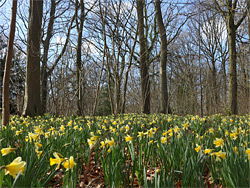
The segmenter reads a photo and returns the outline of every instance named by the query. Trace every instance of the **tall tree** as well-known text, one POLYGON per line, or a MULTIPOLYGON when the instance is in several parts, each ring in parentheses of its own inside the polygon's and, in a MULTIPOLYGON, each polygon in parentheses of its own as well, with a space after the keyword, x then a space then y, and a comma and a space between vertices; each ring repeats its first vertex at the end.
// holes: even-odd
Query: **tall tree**
POLYGON ((161 45, 160 64, 160 113, 167 113, 168 109, 168 98, 167 79, 166 71, 167 59, 167 43, 166 30, 163 22, 161 10, 161 4, 160 0, 155 0, 155 5, 157 22, 159 29, 161 41, 161 45))
POLYGON ((42 112, 40 93, 40 51, 41 31, 41 27, 43 12, 43 0, 30 0, 29 17, 28 35, 27 42, 27 49, 26 72, 25 87, 24 106, 23 115, 27 115, 31 116, 40 115, 42 112))
POLYGON ((236 12, 238 1, 239 0, 225 0, 221 1, 215 0, 214 1, 216 7, 223 16, 226 21, 228 36, 229 44, 228 42, 229 48, 229 81, 228 100, 230 112, 233 114, 237 114, 238 113, 237 100, 237 68, 236 63, 237 65, 236 56, 236 32, 239 27, 247 15, 247 10, 244 10, 244 11, 240 18, 236 18, 236 12))
POLYGON ((146 45, 146 39, 144 35, 144 27, 145 29, 144 22, 144 18, 143 14, 144 6, 144 0, 137 0, 137 11, 139 35, 140 51, 140 64, 141 84, 141 91, 142 99, 141 103, 142 103, 141 109, 142 113, 150 114, 150 84, 148 66, 148 55, 146 45))
POLYGON ((55 17, 56 4, 55 0, 51 0, 50 16, 48 25, 47 30, 47 35, 44 41, 44 48, 42 64, 41 73, 41 83, 42 89, 41 94, 42 94, 41 98, 42 106, 42 112, 45 113, 46 111, 47 98, 48 78, 49 75, 48 74, 47 67, 49 47, 50 45, 50 41, 53 35, 53 28, 55 17))
POLYGON ((77 35, 77 39, 76 58, 76 65, 77 69, 76 74, 76 78, 78 94, 77 101, 77 110, 78 108, 77 114, 79 115, 83 115, 83 85, 82 87, 83 81, 82 83, 83 77, 82 64, 81 57, 82 45, 82 41, 83 25, 85 17, 84 10, 84 4, 83 0, 79 0, 81 1, 76 0, 75 4, 76 16, 76 22, 78 37, 77 35), (79 8, 77 7, 80 7, 80 17, 79 19, 77 13, 79 8))
POLYGON ((2 104, 2 125, 7 125, 9 122, 9 103, 10 105, 9 98, 9 89, 10 73, 11 63, 12 59, 13 45, 15 33, 16 18, 17 6, 17 0, 13 0, 12 3, 12 10, 11 19, 9 36, 8 43, 8 48, 6 61, 5 66, 3 82, 3 92, 2 99, 3 97, 2 104))

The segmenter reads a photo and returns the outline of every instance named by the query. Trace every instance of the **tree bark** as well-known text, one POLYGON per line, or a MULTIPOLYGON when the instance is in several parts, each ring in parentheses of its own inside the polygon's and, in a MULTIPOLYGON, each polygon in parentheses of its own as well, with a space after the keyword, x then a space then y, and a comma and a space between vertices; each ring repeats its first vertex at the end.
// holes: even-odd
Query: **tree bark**
POLYGON ((155 0, 155 4, 157 23, 159 28, 161 40, 161 45, 160 64, 160 113, 164 113, 164 114, 168 113, 169 109, 168 101, 167 76, 166 72, 167 58, 167 40, 165 27, 162 19, 161 6, 160 0, 155 0))
POLYGON ((42 111, 40 93, 40 51, 41 31, 41 27, 43 12, 43 0, 30 0, 29 19, 28 35, 27 44, 27 53, 26 72, 25 87, 24 106, 23 115, 27 115, 32 117, 37 115, 41 115, 42 111))
MULTIPOLYGON (((76 52, 77 50, 76 57, 76 65, 77 69, 76 74, 76 78, 78 94, 77 101, 77 113, 78 115, 82 115, 84 114, 83 109, 83 95, 82 78, 83 78, 82 69, 81 55, 82 39, 83 28, 84 18, 84 4, 83 0, 80 0, 80 12, 81 10, 80 17, 80 22, 78 26, 78 18, 76 15, 76 20, 78 36, 77 43, 77 47, 76 52)), ((78 6, 78 0, 76 0, 76 14, 77 16, 78 6)))
POLYGON ((236 27, 234 23, 234 16, 233 11, 235 11, 231 9, 227 10, 229 11, 227 17, 228 38, 229 42, 229 85, 229 90, 228 97, 229 107, 232 114, 237 114, 237 81, 236 62, 236 27))
POLYGON ((218 96, 217 92, 218 94, 217 89, 217 72, 215 62, 215 60, 212 60, 212 86, 213 102, 213 111, 214 109, 213 113, 216 114, 218 111, 218 96))
POLYGON ((144 18, 143 14, 144 6, 144 0, 137 0, 137 12, 139 29, 139 33, 140 51, 140 66, 141 82, 141 86, 142 104, 141 109, 142 113, 149 114, 150 112, 150 83, 148 69, 148 65, 147 61, 148 61, 146 45, 146 39, 144 35, 144 18))
POLYGON ((3 79, 3 83, 2 108, 2 125, 6 126, 7 125, 9 124, 9 116, 10 110, 9 112, 10 101, 9 96, 10 94, 9 90, 10 72, 12 57, 13 49, 13 45, 15 34, 16 17, 17 7, 17 0, 13 0, 12 3, 12 10, 11 19, 9 36, 8 43, 8 48, 6 60, 5 65, 4 75, 3 79))
POLYGON ((50 41, 53 35, 53 28, 55 17, 55 13, 56 5, 55 0, 51 0, 50 18, 49 21, 47 31, 47 36, 44 42, 43 62, 43 64, 42 62, 41 75, 42 93, 42 113, 46 113, 47 100, 48 86, 48 77, 49 75, 47 71, 48 52, 49 50, 50 41))
MULTIPOLYGON (((249 99, 250 95, 250 82, 249 84, 250 77, 249 73, 250 67, 250 63, 249 60, 247 66, 246 70, 247 68, 246 73, 247 71, 246 75, 247 74, 246 91, 246 99, 248 100, 247 105, 247 109, 246 109, 249 113, 250 111, 250 105, 249 107, 250 101, 249 99)), ((247 1, 248 17, 248 29, 249 45, 249 52, 250 50, 250 1, 247 1)))

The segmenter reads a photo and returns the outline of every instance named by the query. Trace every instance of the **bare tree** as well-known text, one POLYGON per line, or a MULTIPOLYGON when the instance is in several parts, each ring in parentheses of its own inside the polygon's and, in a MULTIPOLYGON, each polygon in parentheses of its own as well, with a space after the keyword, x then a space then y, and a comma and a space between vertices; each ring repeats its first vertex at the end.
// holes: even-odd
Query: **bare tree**
POLYGON ((139 32, 140 52, 140 63, 141 83, 141 96, 142 94, 141 109, 142 113, 150 114, 150 84, 148 66, 148 59, 147 54, 148 56, 146 45, 146 39, 144 35, 144 27, 145 29, 144 22, 144 18, 143 14, 144 6, 144 0, 138 0, 136 1, 137 5, 137 9, 138 23, 139 32))
POLYGON ((83 23, 84 25, 85 14, 84 9, 85 11, 83 0, 80 0, 80 4, 78 0, 76 0, 75 3, 76 18, 77 34, 78 34, 77 39, 76 58, 76 68, 77 66, 76 75, 77 89, 78 93, 77 102, 77 110, 78 108, 77 114, 79 115, 83 115, 83 85, 82 87, 83 81, 82 83, 83 78, 82 63, 81 59, 82 43, 83 23), (77 15, 78 9, 79 6, 80 8, 80 16, 78 19, 78 13, 77 15))
POLYGON ((9 97, 9 87, 10 75, 10 71, 11 63, 12 59, 13 45, 15 34, 16 17, 17 7, 17 0, 13 0, 12 3, 12 8, 11 19, 9 36, 8 43, 8 48, 5 66, 3 82, 3 92, 2 99, 3 97, 2 104, 2 125, 6 125, 9 124, 9 104, 10 106, 9 97))
POLYGON ((230 111, 233 115, 238 113, 237 98, 237 68, 236 63, 237 65, 236 56, 236 32, 239 27, 247 15, 247 10, 242 10, 244 11, 240 18, 236 18, 236 12, 238 1, 239 0, 224 0, 222 1, 214 0, 215 5, 217 9, 223 16, 226 21, 227 29, 228 33, 229 47, 229 85, 228 96, 228 100, 230 111))
POLYGON ((35 1, 37 0, 30 0, 29 17, 28 37, 27 42, 27 53, 26 74, 25 87, 24 106, 23 115, 27 115, 31 116, 40 115, 42 112, 40 93, 40 52, 41 32, 41 28, 43 12, 43 0, 35 1))
POLYGON ((166 30, 163 22, 161 10, 161 5, 160 0, 155 0, 155 4, 157 23, 159 28, 161 40, 161 46, 160 65, 160 112, 165 114, 166 113, 169 111, 168 95, 167 82, 166 67, 167 61, 167 43, 166 30))

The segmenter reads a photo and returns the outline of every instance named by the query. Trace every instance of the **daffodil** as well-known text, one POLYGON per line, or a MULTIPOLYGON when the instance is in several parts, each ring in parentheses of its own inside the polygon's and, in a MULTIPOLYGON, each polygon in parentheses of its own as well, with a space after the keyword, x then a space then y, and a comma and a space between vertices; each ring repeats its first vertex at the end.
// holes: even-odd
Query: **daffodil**
POLYGON ((62 132, 64 132, 65 128, 65 126, 63 125, 61 125, 60 130, 62 132))
POLYGON ((221 149, 219 152, 215 152, 211 154, 211 156, 215 156, 213 155, 217 156, 217 159, 215 160, 220 161, 220 158, 225 159, 226 155, 226 153, 221 151, 221 149))
POLYGON ((151 140, 148 142, 149 145, 153 143, 155 141, 151 140))
POLYGON ((221 138, 215 138, 217 139, 212 142, 214 143, 216 147, 222 147, 224 144, 224 140, 221 138))
POLYGON ((212 128, 211 128, 207 131, 210 131, 208 132, 213 134, 214 133, 214 129, 212 128))
POLYGON ((2 156, 4 156, 8 154, 17 149, 18 148, 14 148, 8 147, 10 148, 2 148, 1 150, 2 156))
POLYGON ((174 127, 174 132, 176 133, 180 131, 180 128, 177 126, 174 127))
POLYGON ((183 129, 184 130, 188 129, 189 124, 188 123, 184 123, 183 125, 182 123, 183 129))
POLYGON ((154 134, 153 128, 149 129, 151 130, 148 130, 146 134, 149 135, 147 136, 152 138, 154 134))
POLYGON ((20 131, 16 131, 16 136, 17 136, 24 131, 22 130, 18 130, 20 131))
POLYGON ((38 139, 39 138, 39 134, 29 132, 28 134, 29 140, 30 141, 34 140, 34 141, 38 139))
POLYGON ((66 169, 67 172, 69 170, 70 168, 73 173, 73 169, 76 164, 74 161, 74 159, 72 155, 69 159, 70 160, 66 160, 63 165, 66 169))
POLYGON ((88 143, 90 148, 92 148, 95 144, 97 142, 90 139, 87 140, 88 143))
POLYGON ((22 159, 21 157, 17 157, 17 158, 13 160, 13 162, 8 165, 4 167, 5 171, 5 175, 9 174, 14 178, 16 178, 17 175, 20 171, 22 175, 23 174, 25 170, 26 161, 25 163, 25 161, 21 161, 22 159))
POLYGON ((204 153, 207 154, 211 153, 214 149, 206 149, 205 148, 204 153))
POLYGON ((35 144, 35 148, 37 149, 42 147, 42 144, 41 144, 37 142, 33 143, 35 144))
POLYGON ((161 143, 164 143, 162 144, 166 143, 167 139, 167 137, 161 137, 161 143))
POLYGON ((101 141, 100 144, 101 144, 101 148, 105 148, 106 143, 103 141, 101 141))
POLYGON ((50 166, 54 166, 52 165, 57 164, 56 170, 59 169, 60 165, 65 159, 58 156, 60 155, 62 155, 56 152, 53 153, 53 154, 55 158, 53 159, 54 158, 50 158, 50 166))
POLYGON ((131 142, 133 138, 134 137, 132 137, 128 135, 126 136, 125 137, 125 141, 127 142, 131 142))
POLYGON ((250 155, 250 148, 246 149, 246 154, 249 155, 250 155))
POLYGON ((144 133, 142 132, 138 132, 138 137, 141 139, 144 135, 144 133))
POLYGON ((112 138, 111 140, 107 140, 106 142, 111 148, 114 144, 114 139, 112 138))
POLYGON ((196 152, 198 153, 200 150, 202 146, 197 144, 196 145, 197 147, 195 149, 196 152))
POLYGON ((37 148, 35 151, 37 154, 38 159, 39 159, 43 152, 38 150, 37 148))
POLYGON ((35 126, 34 128, 34 132, 37 134, 44 134, 44 133, 40 126, 35 126))

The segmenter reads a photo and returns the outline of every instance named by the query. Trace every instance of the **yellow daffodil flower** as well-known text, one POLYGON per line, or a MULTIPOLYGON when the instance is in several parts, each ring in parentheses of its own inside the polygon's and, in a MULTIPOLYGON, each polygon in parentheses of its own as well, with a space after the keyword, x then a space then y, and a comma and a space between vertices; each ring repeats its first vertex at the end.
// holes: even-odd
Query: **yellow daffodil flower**
POLYGON ((42 151, 40 151, 37 149, 35 150, 36 154, 37 152, 38 160, 42 154, 42 151))
POLYGON ((250 155, 250 148, 249 148, 247 149, 246 150, 246 154, 250 155))
POLYGON ((167 142, 167 137, 161 137, 161 143, 163 143, 163 144, 167 142))
POLYGON ((44 133, 40 126, 35 126, 34 128, 34 132, 37 134, 44 134, 44 133))
POLYGON ((188 123, 184 123, 183 125, 182 123, 183 129, 184 130, 188 129, 189 124, 188 123))
POLYGON ((138 137, 141 139, 144 135, 144 133, 142 132, 138 132, 138 137))
POLYGON ((180 131, 180 128, 177 126, 174 127, 174 132, 176 133, 180 131))
POLYGON ((52 165, 57 164, 56 170, 59 169, 60 165, 65 159, 58 156, 60 155, 60 154, 56 152, 53 153, 53 154, 55 158, 53 159, 54 158, 50 158, 50 166, 54 166, 52 165))
POLYGON ((211 154, 211 156, 215 156, 213 155, 217 156, 217 159, 215 160, 220 161, 220 158, 225 159, 226 155, 226 153, 221 151, 221 149, 219 152, 215 152, 211 154))
POLYGON ((66 169, 67 172, 70 168, 73 173, 73 169, 76 164, 74 161, 73 155, 72 157, 71 155, 70 159, 65 161, 63 165, 66 169))
POLYGON ((101 148, 105 148, 106 143, 103 141, 101 141, 100 144, 101 144, 101 148))
POLYGON ((21 161, 22 159, 21 157, 17 157, 17 158, 13 160, 13 162, 8 165, 4 167, 5 171, 5 175, 9 174, 14 178, 16 178, 17 174, 21 171, 21 174, 23 174, 25 169, 26 162, 25 161, 21 161))
POLYGON ((1 150, 2 156, 4 156, 8 154, 17 149, 18 148, 14 148, 8 147, 10 148, 2 148, 1 150))
POLYGON ((36 149, 43 147, 41 146, 43 145, 37 142, 33 143, 35 144, 36 149))
POLYGON ((195 149, 196 152, 198 153, 200 150, 202 146, 197 144, 196 145, 197 147, 195 149))
POLYGON ((217 139, 212 142, 214 143, 216 147, 222 147, 224 144, 224 140, 221 138, 215 138, 217 139))
POLYGON ((114 144, 115 143, 113 137, 111 140, 107 140, 107 143, 111 148, 114 144))
POLYGON ((208 132, 213 134, 214 133, 214 129, 212 128, 211 128, 207 131, 210 131, 208 132))
POLYGON ((206 149, 205 148, 204 153, 207 154, 211 153, 214 149, 206 149))
POLYGON ((60 130, 60 132, 64 132, 65 128, 65 126, 63 125, 61 125, 60 130))
POLYGON ((134 137, 132 137, 128 135, 126 136, 125 137, 125 141, 127 142, 131 142, 133 138, 134 137))
POLYGON ((24 131, 22 130, 18 130, 20 131, 16 131, 16 136, 17 136, 24 131))

